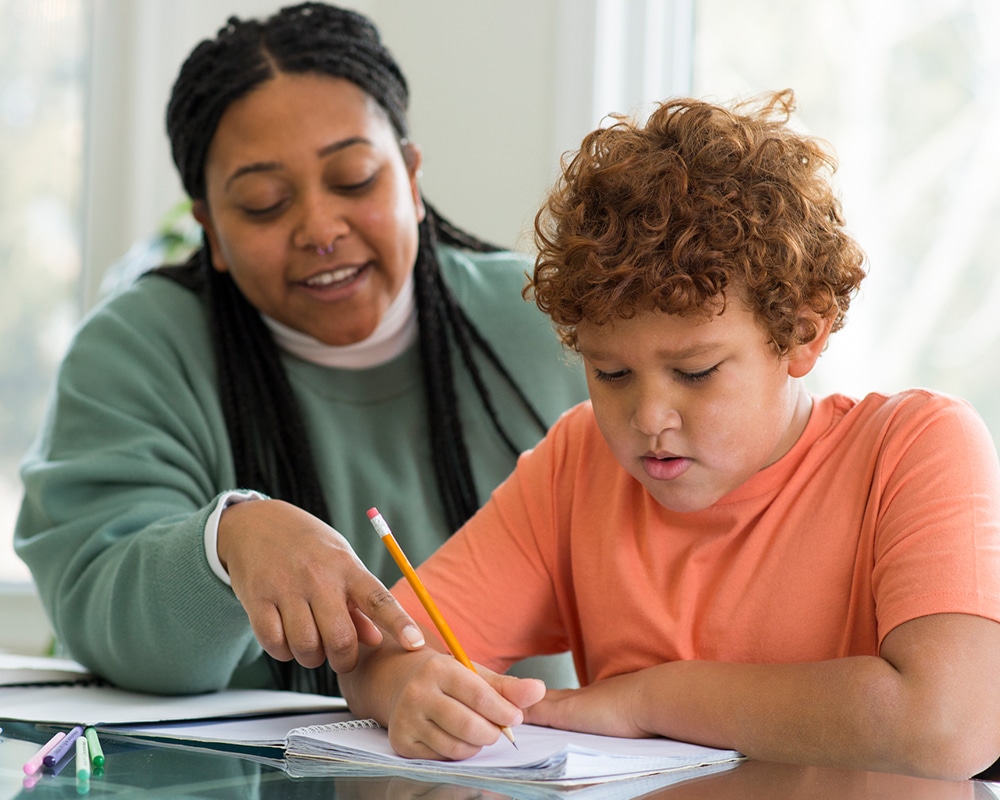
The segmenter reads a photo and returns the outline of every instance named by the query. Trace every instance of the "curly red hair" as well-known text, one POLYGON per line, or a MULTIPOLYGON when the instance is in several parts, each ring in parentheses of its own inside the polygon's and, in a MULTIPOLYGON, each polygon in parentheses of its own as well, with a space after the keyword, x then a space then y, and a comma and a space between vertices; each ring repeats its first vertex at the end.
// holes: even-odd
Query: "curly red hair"
POLYGON ((801 309, 807 306, 824 318, 832 318, 832 331, 841 328, 851 299, 864 276, 864 252, 845 230, 840 204, 828 180, 836 168, 836 158, 825 142, 793 131, 787 124, 794 107, 794 94, 789 89, 728 108, 687 98, 661 104, 643 126, 617 114, 613 125, 588 133, 577 152, 563 161, 563 172, 535 219, 535 239, 538 250, 534 273, 524 292, 554 321, 565 345, 576 348, 576 325, 583 320, 599 325, 651 309, 679 315, 715 314, 727 299, 739 298, 752 310, 780 355, 815 336, 815 326, 802 325, 801 309))

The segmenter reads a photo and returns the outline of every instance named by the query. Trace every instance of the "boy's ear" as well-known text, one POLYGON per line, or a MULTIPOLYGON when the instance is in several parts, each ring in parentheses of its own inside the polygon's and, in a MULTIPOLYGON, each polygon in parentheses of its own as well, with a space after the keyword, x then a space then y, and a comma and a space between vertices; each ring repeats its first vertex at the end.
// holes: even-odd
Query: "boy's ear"
POLYGON ((833 318, 828 316, 821 316, 811 308, 803 307, 800 311, 798 318, 798 327, 800 336, 808 336, 810 331, 815 331, 815 335, 810 340, 802 342, 793 347, 786 357, 789 375, 798 378, 803 377, 809 373, 815 365, 826 345, 832 329, 833 318))

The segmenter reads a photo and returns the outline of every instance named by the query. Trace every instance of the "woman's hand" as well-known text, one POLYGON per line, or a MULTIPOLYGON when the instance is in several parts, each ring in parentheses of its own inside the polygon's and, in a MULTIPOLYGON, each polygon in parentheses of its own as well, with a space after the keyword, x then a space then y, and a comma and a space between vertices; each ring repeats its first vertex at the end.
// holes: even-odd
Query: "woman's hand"
POLYGON ((364 567, 345 538, 330 526, 300 508, 280 500, 257 500, 228 506, 219 518, 217 553, 229 576, 235 593, 247 612, 254 634, 266 652, 282 662, 294 659, 306 667, 317 667, 327 661, 336 672, 351 671, 357 664, 360 643, 375 646, 383 640, 377 624, 408 650, 424 644, 420 630, 383 584, 364 567))

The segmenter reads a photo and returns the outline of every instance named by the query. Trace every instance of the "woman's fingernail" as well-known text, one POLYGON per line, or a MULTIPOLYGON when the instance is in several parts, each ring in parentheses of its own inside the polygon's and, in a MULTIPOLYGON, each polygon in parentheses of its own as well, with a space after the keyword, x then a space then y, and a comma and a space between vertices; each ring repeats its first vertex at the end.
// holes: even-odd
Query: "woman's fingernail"
POLYGON ((403 629, 402 634, 403 638, 407 645, 413 648, 422 647, 425 643, 424 637, 418 628, 412 625, 408 625, 403 629))

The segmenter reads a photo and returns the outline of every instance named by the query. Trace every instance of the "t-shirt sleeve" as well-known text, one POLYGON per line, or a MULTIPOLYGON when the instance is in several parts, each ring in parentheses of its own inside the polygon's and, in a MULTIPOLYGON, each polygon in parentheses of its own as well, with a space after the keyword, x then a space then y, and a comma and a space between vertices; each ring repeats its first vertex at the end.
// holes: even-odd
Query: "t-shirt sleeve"
POLYGON ((1000 621, 1000 473, 995 446, 982 420, 967 403, 943 396, 925 395, 926 402, 902 406, 890 424, 872 491, 880 491, 874 555, 873 578, 880 644, 892 629, 911 619, 936 613, 968 613, 1000 621))
MULTIPOLYGON (((512 475, 498 487, 485 505, 450 539, 417 570, 427 590, 471 659, 500 673, 522 658, 564 652, 569 647, 557 594, 557 551, 560 534, 552 506, 558 493, 555 483, 566 478, 560 467, 565 458, 565 418, 558 421, 537 447, 522 454, 512 475)), ((409 612, 426 627, 434 627, 405 580, 400 580, 391 590, 409 612)))

